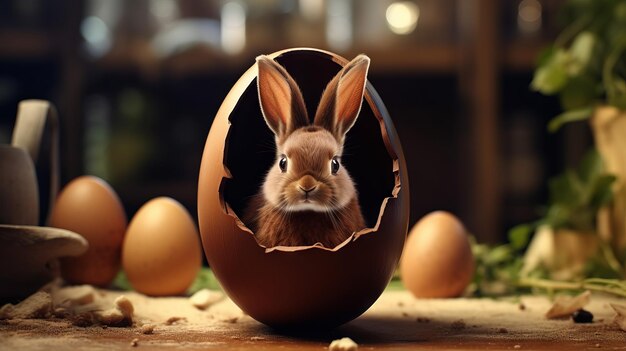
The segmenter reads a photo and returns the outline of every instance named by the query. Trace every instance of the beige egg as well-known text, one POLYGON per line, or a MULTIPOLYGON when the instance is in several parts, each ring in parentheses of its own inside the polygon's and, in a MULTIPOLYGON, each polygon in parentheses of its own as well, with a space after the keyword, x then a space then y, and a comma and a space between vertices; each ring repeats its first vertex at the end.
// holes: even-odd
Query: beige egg
POLYGON ((119 271, 121 248, 127 224, 126 214, 119 198, 113 189, 102 179, 91 176, 82 176, 71 181, 62 191, 57 198, 50 215, 49 226, 70 230, 83 236, 89 242, 89 247, 85 254, 77 257, 69 257, 61 259, 61 269, 63 278, 70 283, 81 284, 91 284, 99 286, 106 286, 111 282, 119 271))
POLYGON ((201 266, 202 259, 199 235, 191 216, 183 206, 175 200, 167 197, 159 197, 148 202, 141 207, 130 222, 124 242, 122 253, 122 264, 129 281, 135 290, 148 295, 157 296, 177 295, 184 293, 194 280, 201 266))
POLYGON ((425 216, 410 230, 400 262, 400 271, 402 280, 406 288, 419 298, 438 298, 455 297, 461 295, 472 279, 474 271, 474 261, 468 236, 463 224, 452 214, 442 211, 436 211, 425 216))

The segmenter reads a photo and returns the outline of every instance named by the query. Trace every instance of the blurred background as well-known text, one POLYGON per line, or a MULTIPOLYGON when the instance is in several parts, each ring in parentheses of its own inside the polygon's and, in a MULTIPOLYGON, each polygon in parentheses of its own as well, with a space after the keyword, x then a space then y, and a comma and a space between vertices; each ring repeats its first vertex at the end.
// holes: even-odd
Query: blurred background
POLYGON ((256 56, 286 48, 305 46, 330 50, 350 59, 360 52, 372 57, 369 80, 381 95, 398 130, 408 165, 411 197, 411 224, 431 210, 442 209, 456 213, 481 242, 505 241, 507 229, 516 224, 536 219, 547 196, 546 178, 577 162, 592 140, 585 124, 570 124, 554 135, 546 132, 546 122, 561 111, 557 100, 528 90, 537 57, 558 32, 560 0, 135 0, 1 0, 0 5, 0 143, 9 143, 19 100, 30 98, 50 99, 57 107, 61 118, 62 184, 82 174, 95 174, 110 182, 122 199, 129 217, 146 201, 161 194, 174 197, 195 214, 198 172, 205 139, 220 103, 241 74, 253 64, 256 56))

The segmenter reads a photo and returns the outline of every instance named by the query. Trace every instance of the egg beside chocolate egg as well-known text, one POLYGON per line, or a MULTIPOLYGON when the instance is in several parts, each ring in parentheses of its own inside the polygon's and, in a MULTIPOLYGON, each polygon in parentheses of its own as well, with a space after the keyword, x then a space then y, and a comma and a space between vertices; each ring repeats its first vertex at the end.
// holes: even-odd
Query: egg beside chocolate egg
MULTIPOLYGON (((273 157, 272 150, 257 151, 273 139, 261 117, 255 85, 256 67, 252 66, 237 82, 224 100, 214 120, 205 144, 198 184, 198 213, 202 242, 208 262, 225 291, 238 306, 256 320, 275 327, 295 327, 307 325, 336 326, 357 317, 373 304, 389 282, 399 260, 407 230, 409 205, 406 167, 398 137, 383 103, 371 84, 367 83, 365 97, 359 118, 346 137, 353 148, 344 163, 358 186, 360 204, 369 225, 335 248, 309 247, 290 247, 264 248, 258 244, 252 232, 239 219, 248 199, 255 193, 273 157)), ((348 61, 338 55, 316 49, 291 49, 269 55, 288 70, 302 89, 307 106, 314 107, 325 85, 348 61)))
POLYGON ((99 286, 107 286, 119 272, 121 247, 126 229, 127 221, 125 211, 119 198, 113 189, 102 179, 92 176, 82 176, 73 180, 65 186, 57 198, 51 212, 49 222, 50 226, 69 230, 79 234, 87 240, 89 247, 85 254, 75 257, 66 257, 61 259, 61 266, 62 276, 66 281, 76 284, 91 284, 99 286))
POLYGON ((123 245, 122 259, 124 271, 133 288, 137 291, 148 295, 157 296, 179 295, 185 292, 193 282, 202 265, 202 260, 199 235, 192 218, 184 207, 176 200, 166 197, 159 197, 144 204, 133 217, 129 225, 123 245))
POLYGON ((407 239, 400 263, 400 271, 402 280, 406 288, 419 298, 444 298, 460 296, 473 278, 475 264, 467 232, 460 220, 450 213, 443 211, 437 211, 428 214, 418 221, 412 228, 407 239))

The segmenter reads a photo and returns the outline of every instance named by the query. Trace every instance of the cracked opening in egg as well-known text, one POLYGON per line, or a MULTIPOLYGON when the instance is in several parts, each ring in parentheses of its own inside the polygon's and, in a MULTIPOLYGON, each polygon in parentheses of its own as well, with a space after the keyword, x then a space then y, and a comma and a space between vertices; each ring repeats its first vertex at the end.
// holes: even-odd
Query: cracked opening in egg
MULTIPOLYGON (((276 156, 274 135, 265 122, 260 109, 256 84, 250 84, 240 98, 229 117, 230 127, 225 141, 224 164, 231 177, 223 179, 220 189, 223 204, 253 233, 254 226, 244 216, 259 193, 268 171, 276 161, 276 156)), ((381 123, 373 109, 371 87, 369 87, 356 123, 347 134, 340 166, 346 168, 355 184, 362 213, 367 226, 357 233, 363 233, 376 226, 384 210, 385 199, 395 196, 400 185, 396 161, 385 142, 386 136, 381 128, 381 123)), ((304 56, 294 56, 284 55, 277 58, 277 62, 284 66, 300 87, 310 116, 314 116, 323 90, 335 74, 340 70, 341 66, 332 60, 321 60, 316 55, 304 56)))

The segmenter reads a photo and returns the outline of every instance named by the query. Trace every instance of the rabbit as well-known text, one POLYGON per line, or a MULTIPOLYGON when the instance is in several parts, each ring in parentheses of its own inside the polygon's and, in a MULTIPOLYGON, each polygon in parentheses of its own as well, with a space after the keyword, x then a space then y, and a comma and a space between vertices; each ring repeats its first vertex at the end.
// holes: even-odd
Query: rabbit
POLYGON ((267 248, 278 246, 307 246, 319 244, 331 249, 343 242, 355 232, 365 228, 365 223, 358 200, 356 188, 347 170, 341 166, 341 158, 346 134, 355 123, 361 108, 370 60, 366 55, 359 55, 345 66, 328 84, 323 93, 312 124, 310 123, 302 93, 294 80, 282 66, 267 56, 257 56, 258 78, 258 97, 265 122, 275 135, 276 161, 269 170, 259 193, 251 200, 244 218, 246 223, 250 223, 259 244, 267 248))

